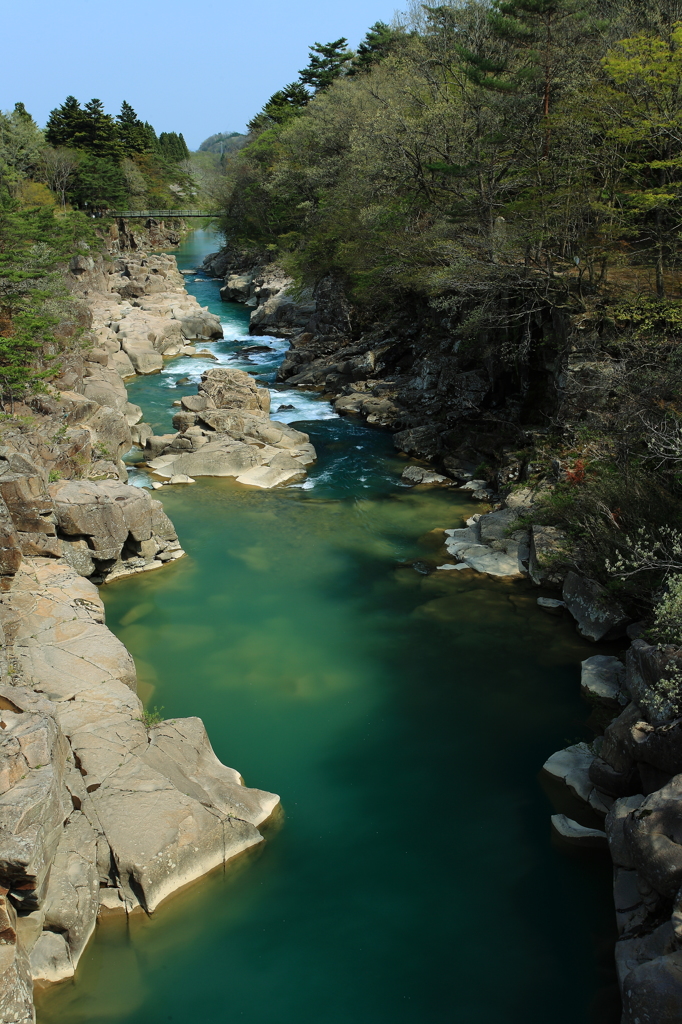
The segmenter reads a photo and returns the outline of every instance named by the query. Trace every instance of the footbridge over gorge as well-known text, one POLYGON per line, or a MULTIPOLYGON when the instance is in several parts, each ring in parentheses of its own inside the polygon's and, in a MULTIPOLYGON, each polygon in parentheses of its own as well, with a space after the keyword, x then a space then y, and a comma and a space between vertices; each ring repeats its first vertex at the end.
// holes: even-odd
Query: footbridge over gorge
POLYGON ((203 211, 188 209, 159 209, 155 210, 113 210, 107 211, 105 215, 113 217, 131 219, 135 218, 139 219, 196 218, 215 218, 223 215, 221 211, 203 211))

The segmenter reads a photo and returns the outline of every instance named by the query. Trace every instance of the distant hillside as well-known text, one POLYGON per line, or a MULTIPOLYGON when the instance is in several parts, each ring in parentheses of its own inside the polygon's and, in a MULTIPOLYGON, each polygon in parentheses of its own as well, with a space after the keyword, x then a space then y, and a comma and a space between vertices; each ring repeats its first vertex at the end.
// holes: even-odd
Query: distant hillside
POLYGON ((216 133, 202 142, 198 149, 199 152, 208 152, 218 154, 235 152, 243 147, 247 140, 248 136, 235 132, 216 133))

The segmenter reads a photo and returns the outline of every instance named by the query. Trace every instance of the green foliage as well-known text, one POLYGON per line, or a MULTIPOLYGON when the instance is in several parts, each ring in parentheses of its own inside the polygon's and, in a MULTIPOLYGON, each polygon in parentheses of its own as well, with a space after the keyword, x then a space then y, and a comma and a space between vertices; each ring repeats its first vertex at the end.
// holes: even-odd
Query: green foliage
POLYGON ((353 55, 347 48, 347 40, 344 36, 334 41, 323 45, 317 42, 309 48, 310 57, 308 65, 298 73, 302 85, 311 86, 316 92, 326 89, 350 67, 353 55))
POLYGON ((159 151, 162 157, 169 162, 175 163, 189 158, 189 151, 185 142, 183 135, 174 132, 170 133, 161 133, 158 139, 158 145, 159 151))
POLYGON ((165 720, 161 713, 164 709, 163 707, 159 708, 155 707, 152 709, 143 709, 138 720, 142 722, 147 730, 148 730, 165 720))
POLYGON ((70 201, 80 208, 119 208, 125 205, 128 194, 128 183, 122 166, 116 161, 87 154, 83 156, 79 163, 68 193, 70 201))
POLYGON ((682 575, 676 575, 669 580, 666 591, 654 607, 652 624, 647 631, 648 637, 653 641, 662 645, 671 644, 677 647, 682 647, 682 575))
POLYGON ((59 267, 74 251, 79 243, 86 245, 94 239, 92 228, 86 218, 78 213, 55 217, 54 209, 46 206, 20 211, 13 203, 6 203, 4 210, 0 207, 0 395, 3 405, 44 389, 46 379, 56 370, 55 359, 59 347, 54 330, 68 325, 67 332, 75 340, 80 332, 78 303, 66 291, 57 272, 59 267))
POLYGON ((356 53, 347 71, 347 75, 355 75, 371 69, 373 65, 386 58, 392 53, 396 51, 404 35, 402 30, 393 28, 381 21, 377 21, 368 30, 363 40, 359 45, 356 53))
POLYGON ((62 477, 61 471, 57 470, 50 470, 48 477, 48 482, 51 483, 59 481, 62 477))

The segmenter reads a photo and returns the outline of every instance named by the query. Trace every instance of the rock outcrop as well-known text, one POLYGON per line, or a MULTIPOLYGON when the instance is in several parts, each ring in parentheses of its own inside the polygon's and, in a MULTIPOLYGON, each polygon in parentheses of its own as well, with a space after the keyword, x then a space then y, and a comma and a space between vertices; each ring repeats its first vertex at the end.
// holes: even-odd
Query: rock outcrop
MULTIPOLYGON (((32 988, 72 977, 101 911, 152 912, 169 893, 263 840, 258 828, 279 804, 276 795, 245 787, 239 773, 217 760, 200 719, 173 720, 147 727, 136 689, 135 665, 129 653, 104 624, 104 608, 95 584, 158 568, 184 555, 172 522, 147 491, 129 486, 121 456, 132 446, 132 426, 138 444, 152 435, 138 408, 128 402, 123 378, 135 372, 157 372, 165 356, 180 353, 188 340, 223 336, 219 321, 188 296, 172 257, 139 255, 114 261, 79 254, 70 263, 71 284, 90 307, 94 346, 68 351, 56 382, 20 417, 0 424, 0 954, 0 1020, 9 1024, 33 1024, 32 988)), ((227 395, 245 441, 233 442, 252 452, 257 428, 281 456, 299 452, 290 428, 269 422, 262 392, 234 381, 240 402, 226 379, 215 379, 205 387, 205 411, 218 415, 227 395)))
POLYGON ((96 587, 59 559, 24 559, 11 590, 0 599, 0 619, 12 672, 3 671, 0 688, 0 913, 4 913, 2 956, 4 1020, 31 1021, 31 980, 44 985, 71 976, 95 926, 99 908, 153 911, 167 894, 263 839, 257 827, 269 817, 279 801, 275 795, 245 787, 238 773, 217 760, 200 719, 172 720, 145 727, 132 658, 104 624, 104 608, 96 587))
POLYGON ((266 389, 258 387, 248 373, 237 369, 215 368, 204 373, 196 395, 182 398, 183 411, 176 415, 174 422, 179 428, 176 434, 148 438, 144 447, 149 456, 147 466, 159 477, 169 480, 180 474, 194 478, 198 476, 218 476, 233 477, 240 483, 263 488, 269 488, 298 482, 305 478, 307 466, 315 462, 316 454, 307 435, 287 425, 269 419, 270 395, 266 389))

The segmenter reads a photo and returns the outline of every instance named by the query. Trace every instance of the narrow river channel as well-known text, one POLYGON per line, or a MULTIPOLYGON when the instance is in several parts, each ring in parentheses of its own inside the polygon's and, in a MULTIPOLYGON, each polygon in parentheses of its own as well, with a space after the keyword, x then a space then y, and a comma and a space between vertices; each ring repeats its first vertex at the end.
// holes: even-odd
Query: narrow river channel
MULTIPOLYGON (((537 590, 526 583, 494 582, 472 573, 427 572, 436 556, 428 531, 461 525, 473 504, 455 493, 405 488, 389 435, 338 417, 317 396, 284 390, 273 392, 273 414, 310 433, 320 458, 305 484, 265 493, 216 478, 157 491, 189 555, 175 565, 103 588, 109 625, 136 657, 142 698, 166 717, 201 715, 220 759, 241 771, 247 784, 280 793, 284 810, 256 851, 168 899, 152 917, 104 918, 72 981, 53 988, 39 998, 39 1024, 229 1024, 613 1024, 612 909, 608 863, 566 856, 551 845, 548 801, 537 778, 544 759, 561 745, 591 736, 584 725, 590 711, 579 697, 579 662, 596 650, 579 638, 568 621, 547 616, 536 608, 537 590)), ((219 303, 218 282, 188 277, 187 287, 223 319, 226 340, 210 346, 223 363, 252 370, 271 386, 286 343, 248 337, 248 309, 219 303), (276 350, 242 357, 239 348, 262 343, 276 350)), ((206 363, 186 359, 169 363, 162 374, 134 380, 129 393, 158 433, 170 429, 171 401, 193 391, 206 363)), ((177 253, 180 268, 194 267, 219 244, 209 232, 197 231, 177 253)))

